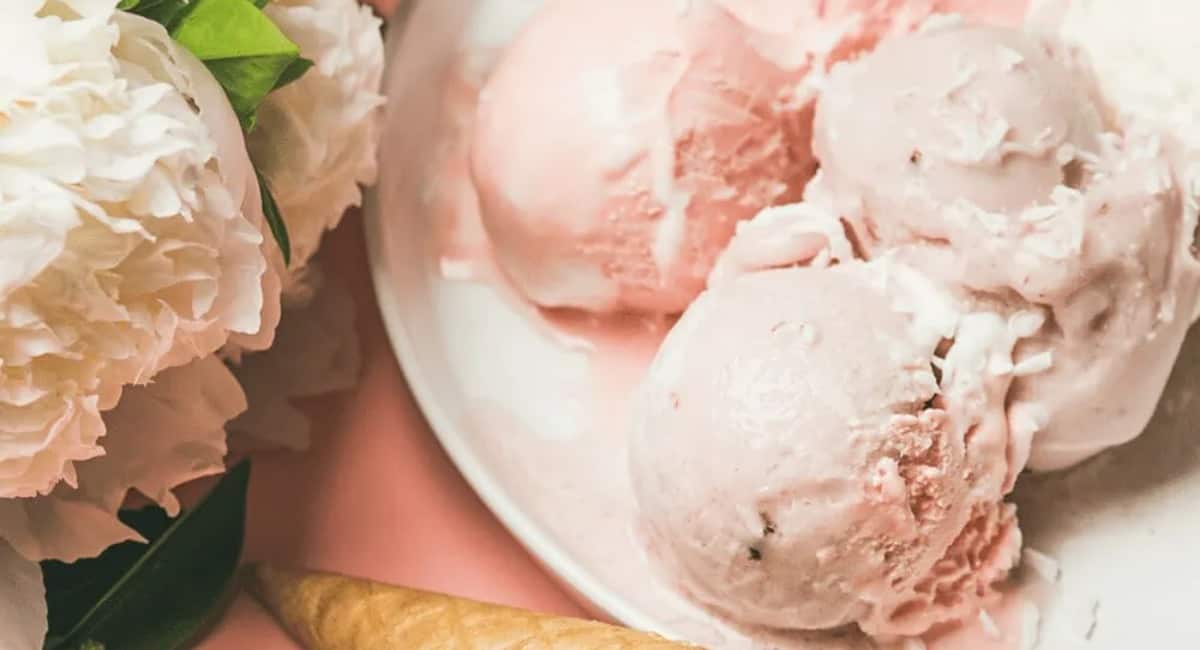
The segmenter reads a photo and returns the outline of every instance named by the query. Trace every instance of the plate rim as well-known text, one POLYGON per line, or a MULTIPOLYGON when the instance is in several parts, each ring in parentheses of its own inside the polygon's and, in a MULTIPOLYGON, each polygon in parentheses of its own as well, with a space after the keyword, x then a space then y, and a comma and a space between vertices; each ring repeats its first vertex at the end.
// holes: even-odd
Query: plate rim
MULTIPOLYGON (((568 595, 592 614, 635 628, 655 631, 666 636, 675 636, 660 623, 639 610, 596 578, 520 507, 487 469, 441 404, 418 354, 416 341, 410 333, 397 288, 392 280, 393 268, 382 211, 379 186, 383 179, 387 158, 380 153, 378 184, 364 189, 362 213, 369 269, 377 306, 391 350, 415 403, 436 439, 459 473, 490 512, 524 549, 568 595)), ((404 34, 425 5, 416 3, 402 25, 394 25, 385 47, 384 94, 392 84, 393 63, 404 34)), ((385 115, 380 141, 381 146, 391 131, 385 115)))
MULTIPOLYGON (((363 226, 366 236, 367 260, 377 306, 392 353, 404 378, 409 392, 434 436, 459 473, 490 512, 544 571, 582 606, 590 612, 635 628, 651 630, 676 639, 679 635, 669 629, 670 621, 657 620, 632 604, 618 592, 605 586, 595 573, 582 563, 521 507, 477 453, 452 416, 448 413, 429 379, 431 364, 422 363, 417 340, 411 333, 400 292, 396 290, 393 269, 404 263, 424 265, 428 258, 429 228, 418 245, 426 257, 404 260, 391 251, 393 244, 384 237, 387 226, 381 208, 379 187, 369 187, 363 191, 363 226)), ((385 89, 391 85, 396 51, 403 41, 402 26, 393 25, 385 50, 385 89)), ((413 0, 409 20, 430 4, 413 0)), ((435 278, 436 271, 421 270, 426 276, 421 282, 427 287, 435 278)), ((476 4, 481 0, 437 0, 446 4, 463 3, 476 4)), ((380 138, 381 144, 390 132, 385 125, 380 138)), ((380 156, 381 179, 386 157, 380 156)), ((1176 357, 1173 367, 1182 362, 1176 357)))
POLYGON ((391 349, 413 399, 433 434, 459 473, 486 507, 534 560, 581 605, 590 612, 615 620, 631 627, 665 633, 658 624, 632 607, 628 602, 600 583, 541 528, 497 482, 442 407, 415 351, 416 345, 405 323, 401 305, 389 275, 388 255, 378 240, 382 227, 377 199, 372 192, 364 201, 364 222, 368 243, 368 261, 377 303, 391 349))

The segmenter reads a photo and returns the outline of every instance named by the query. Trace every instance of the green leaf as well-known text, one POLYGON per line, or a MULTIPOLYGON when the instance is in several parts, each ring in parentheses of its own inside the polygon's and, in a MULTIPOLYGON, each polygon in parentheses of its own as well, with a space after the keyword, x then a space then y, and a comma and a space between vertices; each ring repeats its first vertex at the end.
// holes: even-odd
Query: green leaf
POLYGON ((267 55, 294 54, 298 56, 298 47, 284 35, 262 11, 249 0, 194 0, 187 16, 174 28, 172 36, 202 61, 230 58, 240 58, 267 55))
MULTIPOLYGON (((300 56, 298 46, 285 36, 261 10, 270 0, 121 0, 121 6, 165 25, 173 38, 205 64, 223 89, 243 129, 248 132, 255 128, 259 106, 268 94, 300 78, 313 66, 313 62, 300 56)), ((286 227, 268 186, 260 175, 261 200, 271 230, 281 249, 285 263, 290 263, 290 243, 286 227)))
POLYGON ((305 74, 315 63, 307 58, 299 57, 285 70, 277 81, 273 90, 277 90, 297 80, 305 74))
MULTIPOLYGON (((147 544, 140 542, 125 542, 109 548, 99 557, 80 560, 72 564, 53 561, 42 561, 43 577, 46 588, 49 613, 49 626, 48 639, 61 641, 86 614, 147 550, 147 544)), ((135 530, 148 540, 157 539, 170 526, 171 520, 161 508, 153 507, 147 509, 122 511, 118 515, 121 521, 135 530)))
POLYGON ((265 97, 275 86, 282 74, 294 59, 267 56, 242 59, 224 59, 205 62, 208 68, 225 89, 228 98, 245 131, 252 131, 256 123, 257 109, 265 97))
MULTIPOLYGON (((242 548, 249 466, 245 461, 232 469, 200 504, 169 523, 134 558, 123 544, 109 550, 93 561, 66 565, 42 564, 51 568, 45 580, 51 620, 56 623, 45 645, 47 650, 82 650, 106 647, 123 650, 171 650, 184 647, 193 640, 219 611, 235 573, 242 548), (74 618, 73 624, 65 631, 63 621, 74 618), (74 584, 85 585, 72 591, 74 584)), ((134 527, 143 526, 150 532, 164 523, 166 516, 143 511, 128 519, 134 527)))
POLYGON ((205 64, 225 90, 234 109, 246 130, 253 129, 257 108, 265 96, 273 90, 289 68, 299 57, 299 50, 251 0, 196 0, 170 31, 172 36, 205 64))
POLYGON ((190 7, 192 0, 124 0, 118 5, 118 9, 123 9, 137 14, 161 24, 169 30, 172 26, 190 7))
POLYGON ((290 264, 290 240, 285 221, 281 215, 266 178, 256 169, 264 215, 272 234, 281 250, 285 266, 290 264))

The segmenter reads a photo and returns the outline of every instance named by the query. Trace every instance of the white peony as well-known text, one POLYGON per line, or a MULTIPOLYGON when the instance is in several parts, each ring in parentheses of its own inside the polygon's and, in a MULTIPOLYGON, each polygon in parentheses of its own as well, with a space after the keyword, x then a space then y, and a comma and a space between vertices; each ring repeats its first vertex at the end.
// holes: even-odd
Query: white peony
POLYGON ((302 269, 318 247, 323 233, 338 223, 348 207, 360 205, 362 197, 359 185, 372 183, 376 175, 376 151, 384 99, 380 93, 384 57, 380 20, 366 7, 353 0, 274 0, 263 9, 285 35, 298 44, 302 55, 316 64, 299 80, 268 96, 259 112, 258 125, 248 139, 252 157, 267 179, 291 235, 292 273, 286 281, 290 288, 302 283, 302 269))
MULTIPOLYGON (((30 497, 79 484, 76 464, 103 455, 104 412, 116 406, 126 386, 146 383, 164 369, 207 356, 236 334, 261 347, 269 343, 273 327, 262 315, 278 311, 278 298, 263 288, 272 281, 264 250, 258 190, 233 113, 203 66, 175 44, 158 24, 114 10, 112 0, 5 0, 0 3, 0 39, 7 53, 0 60, 0 498, 30 497)), ((0 535, 12 539, 9 521, 0 516, 0 535)), ((173 435, 145 429, 140 436, 173 435)))
POLYGON ((47 629, 47 608, 41 571, 39 565, 19 555, 0 539, 0 587, 0 631, 0 648, 7 650, 20 650, 41 648, 47 629))
POLYGON ((284 448, 300 451, 307 449, 311 441, 311 424, 307 415, 293 401, 351 389, 357 384, 361 369, 361 352, 355 328, 355 303, 349 292, 337 280, 320 273, 319 256, 306 268, 302 291, 289 294, 284 300, 285 316, 281 322, 271 349, 246 357, 234 371, 247 396, 249 408, 229 424, 230 446, 237 451, 284 448))
MULTIPOLYGON (((157 24, 114 9, 114 0, 0 0, 0 36, 7 53, 0 61, 0 586, 0 647, 37 648, 45 631, 46 608, 37 561, 50 558, 70 561, 96 555, 114 543, 141 538, 115 516, 132 491, 159 503, 172 516, 181 508, 172 491, 184 482, 223 471, 227 424, 248 407, 241 385, 218 355, 239 361, 242 352, 270 348, 280 317, 284 264, 263 217, 258 184, 237 118, 215 78, 157 24)), ((277 0, 268 13, 317 65, 303 79, 271 97, 263 109, 255 145, 292 231, 295 258, 292 301, 307 326, 285 330, 294 347, 322 343, 313 374, 287 360, 287 352, 249 362, 241 369, 265 405, 242 422, 265 428, 264 418, 299 421, 286 397, 349 386, 358 372, 354 341, 343 338, 353 319, 344 293, 309 300, 305 263, 347 207, 361 202, 358 184, 374 180, 382 61, 380 22, 349 0, 277 0), (270 399, 280 373, 288 378, 282 396, 270 399)))
POLYGON ((0 499, 0 538, 5 538, 20 555, 32 561, 50 558, 69 561, 95 556, 114 543, 142 538, 115 516, 131 489, 162 506, 169 515, 179 514, 180 504, 170 490, 188 481, 222 472, 227 449, 225 424, 247 408, 244 394, 229 369, 216 357, 210 356, 161 372, 151 384, 128 388, 117 407, 103 415, 108 431, 103 440, 106 455, 78 464, 79 487, 60 484, 50 495, 33 498, 0 499))

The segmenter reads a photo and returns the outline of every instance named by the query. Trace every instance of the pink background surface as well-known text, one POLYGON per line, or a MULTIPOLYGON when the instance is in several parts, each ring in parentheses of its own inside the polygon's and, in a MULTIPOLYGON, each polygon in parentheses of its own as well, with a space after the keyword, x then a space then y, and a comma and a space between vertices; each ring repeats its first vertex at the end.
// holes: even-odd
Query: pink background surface
MULTIPOLYGON (((339 229, 327 237, 320 257, 326 271, 350 288, 355 298, 364 362, 360 385, 351 392, 322 399, 309 411, 315 414, 314 446, 305 453, 271 453, 256 457, 251 480, 245 559, 347 574, 554 613, 583 616, 585 612, 564 593, 485 508, 446 457, 413 400, 387 340, 374 297, 367 264, 360 217, 351 214, 339 229)), ((296 647, 250 597, 239 595, 221 623, 200 647, 207 650, 251 647, 270 650, 296 647)))
MULTIPOLYGON (((263 454, 255 459, 250 489, 245 560, 335 572, 559 614, 585 616, 585 611, 563 592, 489 512, 449 461, 415 404, 386 337, 370 281, 361 218, 355 213, 326 238, 320 258, 327 272, 352 291, 357 307, 357 323, 363 354, 363 372, 357 389, 312 403, 314 444, 308 452, 263 454)), ((260 650, 297 648, 253 598, 240 593, 217 628, 199 647, 205 650, 241 649, 252 645, 260 650)), ((397 0, 376 0, 376 6, 393 6, 397 0)))

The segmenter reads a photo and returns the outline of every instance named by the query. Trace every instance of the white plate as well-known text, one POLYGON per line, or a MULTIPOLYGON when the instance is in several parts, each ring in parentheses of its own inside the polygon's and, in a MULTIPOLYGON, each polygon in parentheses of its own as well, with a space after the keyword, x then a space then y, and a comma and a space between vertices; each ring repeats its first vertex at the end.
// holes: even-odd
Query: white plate
MULTIPOLYGON (((679 599, 657 582, 632 533, 633 506, 625 470, 624 396, 653 349, 657 334, 628 330, 621 342, 600 342, 597 354, 556 336, 499 286, 446 278, 439 265, 433 170, 453 144, 454 118, 443 101, 452 64, 465 54, 469 65, 483 65, 539 0, 433 0, 419 3, 402 34, 391 33, 388 89, 391 99, 383 144, 379 190, 367 200, 368 235, 374 279, 385 323, 412 390, 443 446, 485 503, 534 555, 592 610, 632 626, 721 647, 743 647, 745 639, 679 599), (624 376, 621 385, 597 385, 597 377, 624 376)), ((1200 599, 1200 437, 1200 401, 1195 390, 1200 373, 1177 371, 1150 431, 1135 442, 1064 475, 1025 478, 1016 495, 1027 544, 1058 560, 1062 577, 1042 606, 1039 647, 1053 650, 1200 647, 1190 630, 1200 599)), ((1191 336, 1179 367, 1200 369, 1200 337, 1191 336)), ((827 646, 814 640, 802 647, 827 646)))

